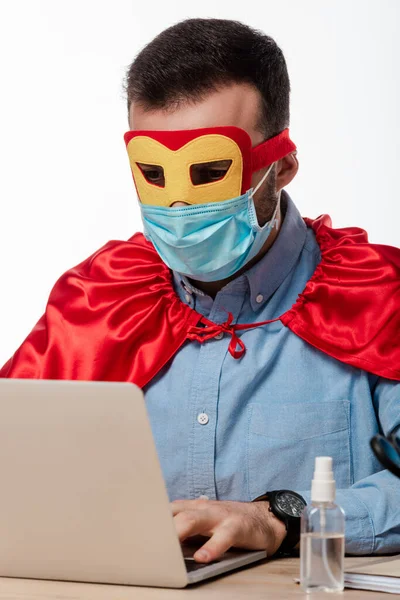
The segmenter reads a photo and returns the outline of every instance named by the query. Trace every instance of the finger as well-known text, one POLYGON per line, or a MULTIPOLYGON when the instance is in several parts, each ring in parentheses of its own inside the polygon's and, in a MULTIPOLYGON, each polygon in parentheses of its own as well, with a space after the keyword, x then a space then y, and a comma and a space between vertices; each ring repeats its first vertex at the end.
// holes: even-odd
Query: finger
POLYGON ((190 504, 194 501, 192 500, 176 500, 172 502, 171 501, 170 505, 172 512, 174 516, 180 512, 193 509, 193 506, 190 504))
POLYGON ((207 563, 219 558, 234 545, 237 534, 237 527, 232 523, 225 523, 217 528, 210 538, 194 555, 194 559, 199 562, 207 563))
POLYGON ((212 531, 216 524, 215 519, 211 511, 207 512, 205 511, 188 510, 178 513, 174 518, 174 522, 179 539, 181 542, 190 537, 196 535, 211 535, 212 531))
POLYGON ((208 502, 210 501, 203 499, 197 499, 193 500, 176 500, 171 503, 170 504, 171 509, 174 516, 181 512, 189 510, 200 509, 208 507, 209 506, 208 502))

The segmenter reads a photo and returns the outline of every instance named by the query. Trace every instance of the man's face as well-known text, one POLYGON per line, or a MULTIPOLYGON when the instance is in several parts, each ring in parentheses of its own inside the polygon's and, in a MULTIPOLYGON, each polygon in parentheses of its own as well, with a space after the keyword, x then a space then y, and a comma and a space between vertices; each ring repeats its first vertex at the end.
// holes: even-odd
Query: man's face
MULTIPOLYGON (((248 84, 232 84, 207 94, 202 100, 168 110, 158 109, 146 110, 138 104, 132 103, 129 113, 129 126, 131 130, 177 130, 196 129, 229 126, 239 127, 247 132, 251 139, 253 147, 264 141, 265 137, 259 128, 261 109, 261 97, 258 91, 248 84)), ((274 171, 271 172, 267 180, 260 188, 254 198, 255 206, 260 225, 264 224, 272 215, 276 201, 276 193, 274 171)), ((203 183, 215 181, 222 177, 229 167, 229 161, 220 161, 220 163, 202 164, 192 176, 194 180, 203 183)), ((156 185, 163 185, 163 169, 153 166, 144 164, 139 166, 148 181, 156 185)), ((263 169, 252 175, 251 186, 255 187, 267 170, 263 169)), ((184 206, 185 202, 176 202, 171 206, 184 206)))

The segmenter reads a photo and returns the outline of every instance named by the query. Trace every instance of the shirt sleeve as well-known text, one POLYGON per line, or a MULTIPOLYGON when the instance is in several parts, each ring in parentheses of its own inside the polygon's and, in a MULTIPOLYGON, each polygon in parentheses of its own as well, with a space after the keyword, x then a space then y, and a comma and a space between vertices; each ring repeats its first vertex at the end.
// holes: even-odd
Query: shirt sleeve
MULTIPOLYGON (((359 555, 376 553, 380 554, 400 552, 400 480, 385 468, 354 483, 350 488, 337 490, 336 501, 345 511, 346 525, 346 553, 359 555)), ((400 421, 400 383, 380 378, 373 389, 373 401, 381 430, 386 436, 400 421)), ((312 501, 310 491, 298 491, 308 503, 312 501)))

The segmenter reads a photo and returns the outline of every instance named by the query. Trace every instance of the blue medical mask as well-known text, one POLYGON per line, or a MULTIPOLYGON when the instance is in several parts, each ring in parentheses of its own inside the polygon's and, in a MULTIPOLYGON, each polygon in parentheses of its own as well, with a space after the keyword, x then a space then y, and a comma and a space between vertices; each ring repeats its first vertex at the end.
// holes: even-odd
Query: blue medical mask
POLYGON ((204 204, 189 205, 182 207, 165 207, 140 204, 145 237, 151 241, 164 263, 171 269, 196 280, 209 282, 226 279, 238 271, 260 252, 276 223, 276 217, 279 205, 279 200, 271 220, 262 227, 259 226, 253 199, 255 193, 265 180, 272 169, 272 164, 258 185, 244 194, 234 199, 204 204))

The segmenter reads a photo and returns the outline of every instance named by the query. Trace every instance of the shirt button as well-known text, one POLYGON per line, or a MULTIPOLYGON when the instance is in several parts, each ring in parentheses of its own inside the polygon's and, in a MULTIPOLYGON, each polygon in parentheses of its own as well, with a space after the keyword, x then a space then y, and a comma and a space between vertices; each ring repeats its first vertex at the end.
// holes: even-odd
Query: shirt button
POLYGON ((260 304, 263 301, 264 297, 262 294, 258 294, 256 297, 256 302, 260 304))
POLYGON ((198 423, 202 425, 206 425, 209 421, 209 418, 207 414, 205 413, 200 413, 197 418, 198 423))
POLYGON ((224 334, 225 333, 222 332, 218 333, 215 337, 216 340, 221 340, 223 338, 224 334))
POLYGON ((186 294, 185 295, 185 299, 187 303, 189 303, 191 299, 191 297, 188 293, 186 294))

